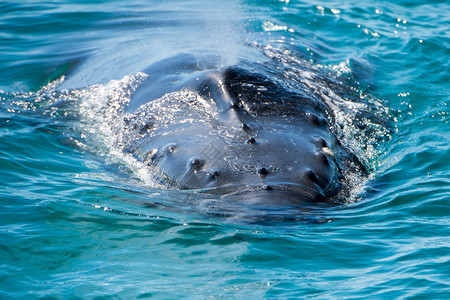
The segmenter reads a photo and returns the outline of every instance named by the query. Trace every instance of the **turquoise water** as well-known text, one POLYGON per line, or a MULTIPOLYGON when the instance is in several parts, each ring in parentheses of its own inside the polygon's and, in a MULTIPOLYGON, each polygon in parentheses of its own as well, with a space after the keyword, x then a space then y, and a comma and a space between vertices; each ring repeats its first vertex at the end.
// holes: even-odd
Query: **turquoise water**
POLYGON ((2 1, 0 8, 0 198, 0 298, 50 299, 215 298, 383 298, 444 299, 450 297, 450 240, 449 236, 450 190, 449 59, 450 5, 445 1, 287 1, 232 1, 213 3, 209 1, 29 1, 2 1), (205 214, 201 207, 193 205, 189 194, 154 188, 131 162, 106 150, 96 142, 84 142, 78 119, 42 112, 43 103, 59 98, 58 89, 81 88, 95 84, 107 91, 113 81, 133 76, 150 64, 170 54, 207 51, 219 53, 225 64, 232 64, 241 58, 259 60, 259 49, 287 50, 315 66, 322 66, 388 108, 393 130, 376 143, 367 139, 371 147, 363 152, 371 169, 370 179, 358 190, 353 190, 355 201, 345 205, 319 209, 316 220, 278 221, 256 224, 205 214))

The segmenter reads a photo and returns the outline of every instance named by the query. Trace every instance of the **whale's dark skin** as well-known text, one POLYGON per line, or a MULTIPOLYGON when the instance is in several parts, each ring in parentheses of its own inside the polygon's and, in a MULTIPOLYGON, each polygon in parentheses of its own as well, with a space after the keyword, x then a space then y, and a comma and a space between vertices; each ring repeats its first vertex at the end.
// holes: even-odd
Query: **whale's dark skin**
POLYGON ((343 170, 348 164, 361 165, 356 157, 342 146, 333 132, 333 113, 323 100, 297 90, 291 90, 282 84, 249 68, 237 66, 226 67, 218 70, 206 70, 184 57, 173 58, 173 67, 167 67, 167 63, 153 66, 147 71, 149 78, 136 91, 126 109, 129 117, 126 123, 130 134, 124 148, 157 172, 160 181, 171 187, 219 194, 222 198, 239 199, 248 203, 297 204, 314 202, 341 203, 345 201, 339 194, 343 188, 343 170), (182 95, 179 91, 185 91, 186 99, 176 99, 182 95))

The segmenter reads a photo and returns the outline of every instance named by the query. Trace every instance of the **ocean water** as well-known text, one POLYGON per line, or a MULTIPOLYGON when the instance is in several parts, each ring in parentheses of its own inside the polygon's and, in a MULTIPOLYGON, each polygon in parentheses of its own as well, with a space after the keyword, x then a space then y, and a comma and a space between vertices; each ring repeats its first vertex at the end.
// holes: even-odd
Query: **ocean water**
POLYGON ((0 2, 0 241, 0 299, 125 299, 144 298, 177 299, 301 298, 446 299, 450 297, 450 139, 449 108, 450 6, 447 1, 254 1, 140 1, 37 1, 27 0, 0 2), (105 129, 108 114, 95 114, 95 104, 110 99, 122 99, 137 85, 146 67, 167 57, 182 53, 215 53, 223 66, 249 61, 280 60, 294 70, 296 61, 327 72, 331 78, 341 81, 362 100, 372 104, 385 121, 382 125, 371 124, 369 133, 359 134, 358 128, 367 125, 348 117, 359 107, 348 107, 341 121, 349 127, 343 137, 369 168, 369 179, 357 180, 347 204, 312 208, 307 218, 279 218, 263 222, 248 222, 241 211, 232 211, 237 217, 220 215, 220 208, 199 205, 191 193, 167 189, 155 185, 135 160, 116 151, 112 132, 105 129))

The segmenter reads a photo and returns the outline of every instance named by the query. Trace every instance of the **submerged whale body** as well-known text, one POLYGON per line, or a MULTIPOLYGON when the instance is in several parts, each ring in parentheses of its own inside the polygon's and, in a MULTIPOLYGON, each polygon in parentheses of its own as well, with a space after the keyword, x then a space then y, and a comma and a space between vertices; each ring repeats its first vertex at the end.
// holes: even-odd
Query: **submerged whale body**
POLYGON ((139 160, 146 163, 157 175, 159 181, 168 187, 217 194, 223 199, 238 199, 247 203, 298 204, 315 202, 332 203, 344 203, 346 198, 343 170, 351 165, 363 169, 356 156, 342 146, 333 131, 334 113, 318 94, 301 85, 297 87, 287 84, 283 78, 272 78, 268 72, 259 72, 246 65, 225 67, 218 70, 209 69, 184 56, 171 58, 171 63, 166 62, 153 65, 146 72, 150 76, 138 88, 125 108, 125 138, 122 142, 124 151, 131 153, 139 160))

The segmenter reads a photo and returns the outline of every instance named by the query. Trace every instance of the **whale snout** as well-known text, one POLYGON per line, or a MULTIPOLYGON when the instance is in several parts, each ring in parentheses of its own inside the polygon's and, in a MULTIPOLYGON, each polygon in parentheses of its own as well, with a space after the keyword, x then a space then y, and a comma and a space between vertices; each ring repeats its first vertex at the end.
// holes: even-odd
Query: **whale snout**
MULTIPOLYGON (((335 135, 332 114, 326 103, 313 95, 305 94, 303 88, 296 90, 288 89, 265 76, 237 67, 229 67, 219 71, 207 72, 186 87, 186 92, 181 99, 178 93, 169 94, 145 104, 138 109, 136 120, 140 120, 134 135, 136 139, 130 141, 129 151, 151 167, 159 181, 171 188, 213 193, 224 199, 238 200, 242 203, 267 204, 337 203, 342 200, 335 200, 344 184, 342 168, 342 162, 347 160, 346 151, 335 135)), ((350 156, 349 162, 356 161, 350 156)))

